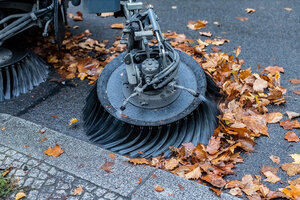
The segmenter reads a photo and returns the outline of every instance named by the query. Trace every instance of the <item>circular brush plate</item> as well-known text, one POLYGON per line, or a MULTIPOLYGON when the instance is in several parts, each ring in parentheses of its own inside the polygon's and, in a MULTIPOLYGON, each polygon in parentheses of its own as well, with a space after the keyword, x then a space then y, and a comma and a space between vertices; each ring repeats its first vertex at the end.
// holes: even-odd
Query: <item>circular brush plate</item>
POLYGON ((120 120, 127 123, 139 126, 158 126, 172 123, 185 117, 197 108, 202 101, 201 96, 205 96, 207 83, 205 74, 203 70, 197 62, 192 57, 181 51, 178 51, 180 58, 179 70, 177 80, 178 84, 196 91, 200 94, 200 97, 196 97, 193 96, 186 91, 182 91, 177 99, 172 103, 165 107, 154 109, 141 108, 129 103, 124 111, 119 110, 125 99, 122 89, 126 76, 126 67, 123 60, 125 53, 123 53, 112 61, 105 67, 100 76, 97 83, 97 93, 101 104, 111 115, 120 120))

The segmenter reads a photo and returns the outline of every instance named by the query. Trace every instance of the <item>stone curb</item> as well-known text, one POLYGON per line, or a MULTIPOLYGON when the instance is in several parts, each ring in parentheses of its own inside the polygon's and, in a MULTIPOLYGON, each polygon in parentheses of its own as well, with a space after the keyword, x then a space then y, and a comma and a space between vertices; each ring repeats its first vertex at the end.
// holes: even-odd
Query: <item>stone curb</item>
MULTIPOLYGON (((207 186, 199 185, 198 183, 184 179, 170 173, 147 166, 135 166, 127 162, 128 158, 116 154, 114 160, 108 156, 110 152, 99 147, 66 135, 57 132, 17 117, 5 114, 0 114, 0 127, 5 127, 5 130, 0 130, 0 144, 30 156, 36 159, 41 160, 60 169, 99 186, 131 199, 220 199, 207 186), (60 145, 65 151, 60 157, 47 157, 44 152, 49 146, 53 146, 56 144, 60 145), (115 162, 111 169, 111 173, 106 172, 100 168, 106 161, 115 162), (156 192, 153 187, 157 185, 164 186, 165 191, 160 193, 156 192), (183 185, 184 191, 180 190, 178 184, 183 185), (39 142, 45 137, 49 138, 43 142, 39 142), (46 131, 42 134, 38 131, 42 129, 46 131), (141 178, 142 183, 138 183, 141 178), (152 176, 153 173, 157 176, 152 176)), ((239 199, 228 194, 222 193, 221 199, 239 199)))

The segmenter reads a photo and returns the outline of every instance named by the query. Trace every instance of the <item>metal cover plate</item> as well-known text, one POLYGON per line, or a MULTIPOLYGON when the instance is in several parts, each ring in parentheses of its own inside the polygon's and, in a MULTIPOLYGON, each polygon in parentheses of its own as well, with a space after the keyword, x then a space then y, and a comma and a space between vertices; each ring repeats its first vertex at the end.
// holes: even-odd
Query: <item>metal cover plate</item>
MULTIPOLYGON (((111 61, 104 69, 99 77, 97 84, 97 90, 98 98, 105 109, 116 118, 124 122, 140 126, 158 126, 172 123, 185 117, 198 107, 202 100, 193 96, 186 91, 182 91, 179 97, 172 103, 166 107, 155 109, 145 109, 128 104, 125 110, 121 112, 120 108, 125 98, 122 91, 123 80, 123 76, 126 76, 126 69, 123 60, 125 53, 123 53, 111 61)), ((200 96, 204 96, 206 91, 206 79, 204 71, 196 61, 192 57, 181 51, 178 51, 180 58, 180 63, 178 80, 181 85, 199 92, 200 96)))

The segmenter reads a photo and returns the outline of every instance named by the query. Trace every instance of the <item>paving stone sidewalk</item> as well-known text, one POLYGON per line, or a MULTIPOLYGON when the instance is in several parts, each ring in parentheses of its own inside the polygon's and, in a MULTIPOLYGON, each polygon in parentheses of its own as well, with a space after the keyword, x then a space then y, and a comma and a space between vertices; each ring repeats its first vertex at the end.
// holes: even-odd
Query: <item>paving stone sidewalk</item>
MULTIPOLYGON (((11 166, 14 168, 8 175, 19 179, 18 185, 24 189, 27 195, 26 199, 32 200, 73 199, 99 200, 108 199, 112 200, 131 199, 135 200, 162 199, 187 199, 194 200, 198 199, 219 200, 220 198, 207 187, 192 181, 187 180, 164 171, 147 166, 135 166, 129 163, 127 158, 116 154, 114 160, 108 155, 112 152, 103 149, 97 146, 57 132, 17 117, 0 113, 0 169, 4 169, 11 166), (56 144, 64 148, 64 153, 58 157, 50 157, 45 155, 43 151, 56 144), (114 163, 111 169, 111 173, 102 170, 101 166, 108 161, 114 163), (74 196, 74 189, 82 186, 83 190, 82 194, 74 196), (166 189, 162 192, 158 192, 154 190, 154 186, 162 186, 166 189), (40 142, 45 136, 47 140, 40 142), (40 129, 44 130, 41 135, 40 129)), ((220 197, 223 199, 239 199, 223 192, 220 197)), ((14 200, 14 193, 10 198, 14 200)))
POLYGON ((122 200, 127 198, 96 185, 88 181, 75 176, 65 171, 63 171, 54 166, 48 164, 40 160, 35 159, 29 156, 4 146, 0 144, 0 169, 5 169, 9 167, 13 167, 8 176, 19 181, 17 183, 21 189, 14 192, 9 199, 15 199, 15 194, 20 191, 28 191, 27 199, 34 200, 59 199, 78 200, 122 200), (74 196, 74 189, 81 187, 83 188, 83 192, 79 195, 74 196))

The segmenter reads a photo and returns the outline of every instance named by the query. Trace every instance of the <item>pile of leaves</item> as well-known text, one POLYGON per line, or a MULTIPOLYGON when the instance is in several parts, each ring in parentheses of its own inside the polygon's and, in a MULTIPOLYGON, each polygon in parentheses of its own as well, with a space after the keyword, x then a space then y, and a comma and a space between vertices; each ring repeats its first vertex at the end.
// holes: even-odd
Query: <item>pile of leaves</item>
POLYGON ((58 81, 62 81, 68 79, 72 79, 76 77, 80 78, 82 81, 86 78, 90 80, 90 84, 92 84, 96 81, 104 66, 120 53, 124 51, 126 46, 124 44, 120 44, 120 37, 117 37, 111 48, 106 48, 109 41, 105 40, 100 42, 89 37, 93 34, 88 30, 85 30, 85 32, 74 36, 69 32, 66 33, 65 38, 61 46, 60 52, 53 36, 50 36, 46 38, 40 38, 34 41, 33 48, 34 52, 43 58, 49 63, 53 65, 57 72, 61 75, 62 79, 58 81))
MULTIPOLYGON (((260 137, 262 135, 268 136, 268 128, 267 124, 280 122, 280 125, 287 129, 300 128, 297 120, 292 121, 288 120, 284 121, 280 121, 284 115, 278 112, 273 112, 269 113, 267 106, 271 104, 279 105, 286 103, 283 96, 287 90, 280 85, 280 73, 284 72, 283 68, 276 66, 271 66, 267 67, 260 73, 253 72, 251 68, 245 69, 241 68, 245 61, 238 59, 241 50, 240 46, 236 49, 235 56, 224 53, 215 47, 213 47, 213 53, 207 53, 205 48, 210 44, 199 39, 196 45, 192 46, 195 42, 189 39, 185 39, 184 34, 177 34, 173 32, 169 32, 164 34, 166 38, 172 39, 171 43, 174 47, 184 51, 190 55, 199 62, 204 70, 211 75, 225 97, 219 105, 221 113, 219 117, 219 126, 215 131, 207 146, 199 143, 196 147, 191 143, 187 143, 178 148, 171 148, 174 153, 172 157, 167 159, 162 156, 149 159, 131 159, 130 162, 137 164, 147 164, 170 172, 184 178, 197 180, 200 183, 209 183, 214 191, 220 193, 222 189, 230 189, 229 193, 241 197, 243 193, 250 198, 260 199, 264 198, 269 199, 280 197, 290 198, 295 199, 300 197, 299 192, 299 180, 292 183, 289 187, 285 188, 281 191, 272 191, 266 187, 263 183, 260 175, 253 176, 249 175, 245 175, 241 181, 238 180, 230 181, 223 180, 225 175, 234 174, 233 169, 238 162, 244 162, 240 152, 255 152, 255 138, 260 137)), ((296 163, 286 163, 280 167, 290 175, 295 175, 300 173, 300 166, 296 163)), ((278 182, 277 174, 268 170, 261 173, 266 177, 265 181, 272 182, 278 182)), ((211 43, 216 46, 221 45, 217 43, 211 43)), ((223 43, 227 40, 222 39, 223 43)))

